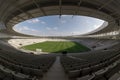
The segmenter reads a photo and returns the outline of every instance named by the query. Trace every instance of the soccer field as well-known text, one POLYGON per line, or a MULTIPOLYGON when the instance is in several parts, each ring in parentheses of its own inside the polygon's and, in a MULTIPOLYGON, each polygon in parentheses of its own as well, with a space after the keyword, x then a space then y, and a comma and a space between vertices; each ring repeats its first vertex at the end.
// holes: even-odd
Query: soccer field
POLYGON ((38 43, 30 45, 24 46, 21 48, 28 50, 36 51, 36 49, 41 49, 43 53, 44 52, 55 53, 59 53, 63 51, 67 51, 69 53, 76 53, 80 52, 89 51, 90 49, 76 42, 68 41, 45 41, 47 42, 38 43))

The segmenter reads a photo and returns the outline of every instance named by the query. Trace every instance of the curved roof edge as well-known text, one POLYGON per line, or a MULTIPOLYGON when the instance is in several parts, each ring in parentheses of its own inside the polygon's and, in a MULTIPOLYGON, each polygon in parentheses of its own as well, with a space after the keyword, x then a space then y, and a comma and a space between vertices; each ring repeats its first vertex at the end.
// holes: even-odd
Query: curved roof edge
POLYGON ((103 29, 109 25, 107 24, 109 24, 106 20, 100 27, 95 30, 92 31, 85 34, 82 35, 89 35, 99 31, 103 29))

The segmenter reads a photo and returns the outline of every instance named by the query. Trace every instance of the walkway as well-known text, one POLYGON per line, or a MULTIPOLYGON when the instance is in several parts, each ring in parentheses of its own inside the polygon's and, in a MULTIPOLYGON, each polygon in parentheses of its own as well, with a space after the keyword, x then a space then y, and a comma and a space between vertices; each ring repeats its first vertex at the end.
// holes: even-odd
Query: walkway
POLYGON ((60 62, 60 57, 56 57, 56 60, 54 64, 53 65, 46 74, 43 78, 42 80, 68 80, 67 76, 66 75, 60 62))

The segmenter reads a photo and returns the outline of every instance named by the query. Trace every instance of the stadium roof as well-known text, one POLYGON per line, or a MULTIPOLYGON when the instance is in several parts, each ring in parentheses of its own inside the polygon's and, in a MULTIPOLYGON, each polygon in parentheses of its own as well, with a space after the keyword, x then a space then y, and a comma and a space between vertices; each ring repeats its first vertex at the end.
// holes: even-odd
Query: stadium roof
POLYGON ((120 0, 0 0, 0 6, 1 4, 0 11, 0 24, 6 28, 7 29, 4 29, 0 32, 8 33, 6 34, 20 35, 19 33, 15 32, 12 28, 14 25, 25 20, 26 20, 37 17, 51 15, 80 15, 89 16, 105 20, 106 21, 108 21, 108 26, 103 29, 97 30, 93 32, 89 33, 90 34, 94 34, 103 33, 119 30, 120 22, 120 0))

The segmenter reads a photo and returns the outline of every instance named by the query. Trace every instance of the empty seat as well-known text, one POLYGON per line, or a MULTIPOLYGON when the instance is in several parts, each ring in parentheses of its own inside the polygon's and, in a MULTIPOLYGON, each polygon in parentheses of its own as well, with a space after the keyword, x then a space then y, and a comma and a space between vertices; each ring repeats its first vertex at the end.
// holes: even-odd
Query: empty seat
POLYGON ((74 78, 79 77, 80 73, 81 70, 72 70, 74 71, 69 71, 68 75, 70 79, 71 78, 74 78))
POLYGON ((43 73, 42 70, 39 70, 35 69, 33 70, 32 71, 32 75, 34 75, 40 78, 43 77, 43 73))
POLYGON ((108 80, 102 75, 104 74, 99 74, 101 75, 97 75, 93 78, 89 80, 108 80))
POLYGON ((27 78, 22 78, 14 76, 14 79, 12 80, 31 80, 33 79, 27 78))
POLYGON ((90 75, 92 74, 91 70, 92 72, 91 68, 87 67, 87 68, 82 69, 79 77, 84 76, 89 74, 90 75))

